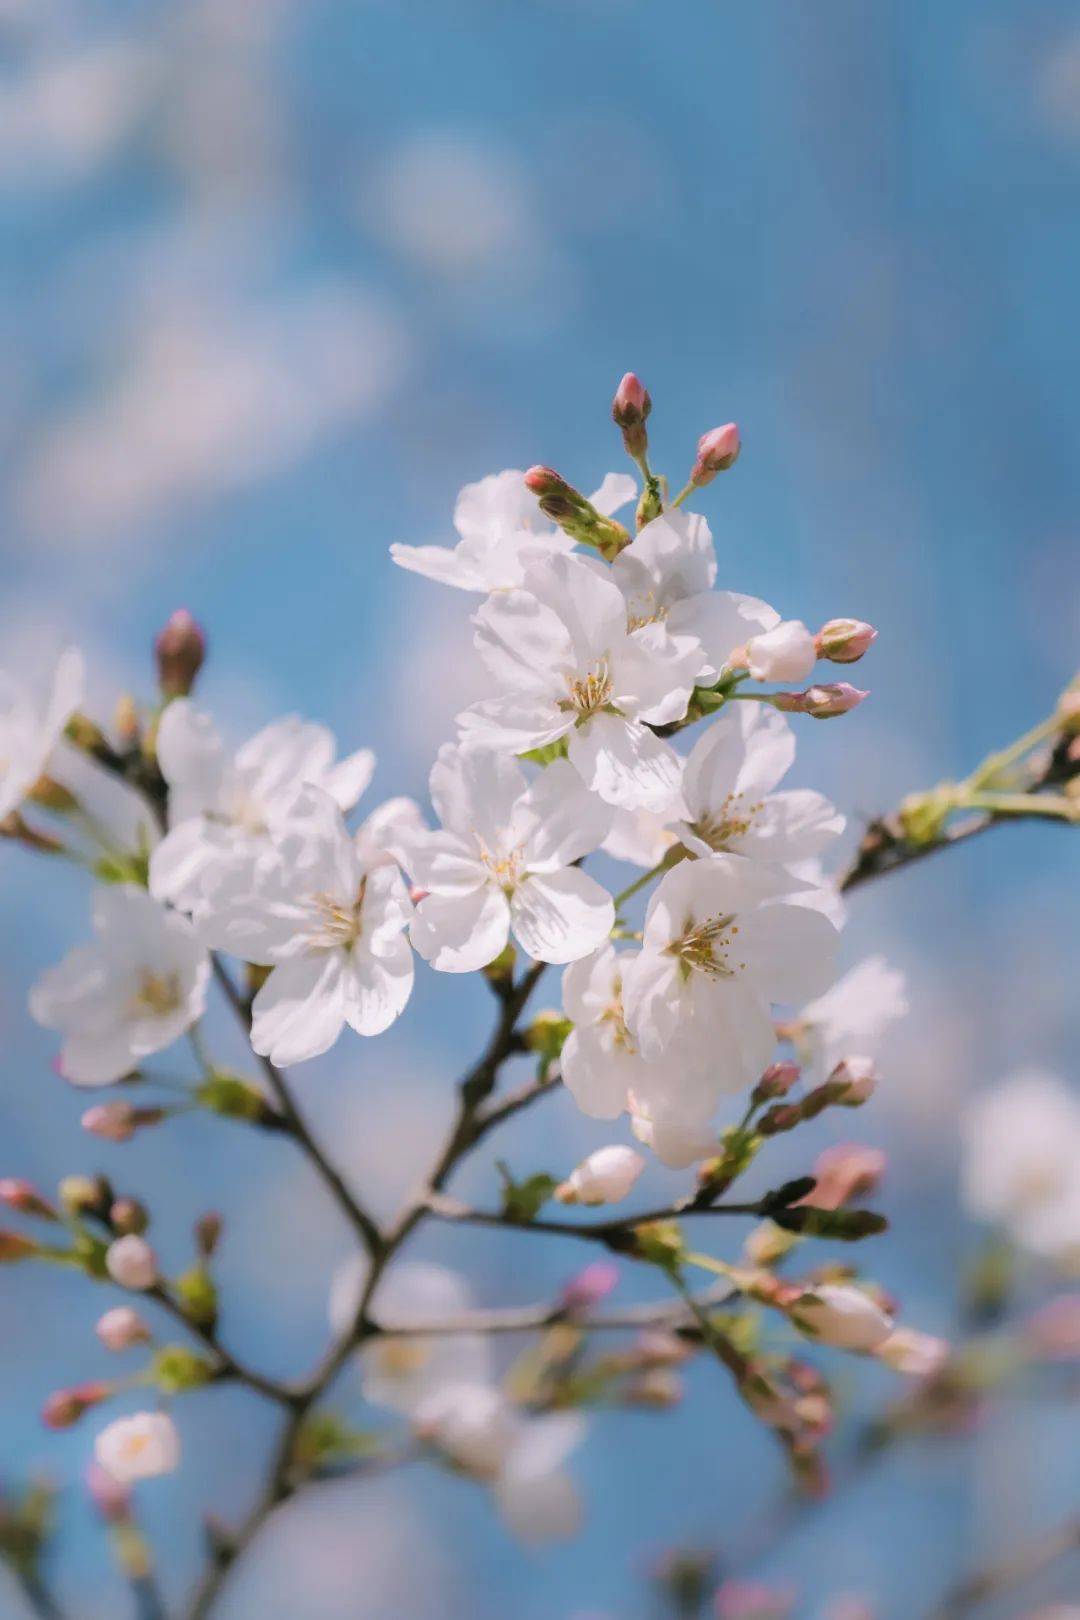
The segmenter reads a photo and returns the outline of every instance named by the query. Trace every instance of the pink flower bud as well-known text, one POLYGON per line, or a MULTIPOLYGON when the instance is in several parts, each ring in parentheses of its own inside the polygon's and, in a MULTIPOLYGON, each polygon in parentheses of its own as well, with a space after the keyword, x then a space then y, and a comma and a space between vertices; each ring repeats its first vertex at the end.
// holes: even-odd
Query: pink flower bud
POLYGON ((826 622, 815 638, 818 656, 833 662, 843 664, 855 662, 862 658, 877 638, 878 631, 868 623, 853 619, 836 619, 826 622))
POLYGON ((558 1309, 569 1314, 576 1314, 589 1311, 602 1302, 615 1288, 619 1279, 619 1268, 610 1261, 596 1261, 586 1266, 565 1284, 558 1297, 558 1309))
POLYGON ((555 1197, 563 1203, 593 1205, 619 1202, 627 1196, 645 1167, 645 1159, 631 1148, 620 1145, 611 1145, 597 1150, 588 1156, 555 1191, 555 1197))
POLYGON ((97 1323, 95 1331, 102 1344, 111 1351, 120 1352, 138 1345, 149 1343, 152 1337, 149 1327, 139 1314, 131 1307, 119 1306, 104 1313, 97 1323))
POLYGON ((129 1490, 96 1463, 91 1463, 85 1474, 85 1485, 94 1505, 107 1524, 120 1524, 129 1519, 131 1514, 131 1495, 129 1490))
POLYGON ((527 488, 539 498, 551 496, 559 496, 571 493, 571 487, 554 469, 541 465, 535 465, 526 471, 524 479, 527 488))
POLYGON ((812 1194, 802 1201, 818 1208, 835 1210, 857 1198, 866 1197, 876 1188, 886 1169, 886 1156, 882 1151, 857 1144, 844 1144, 833 1145, 820 1154, 813 1167, 816 1184, 812 1194))
POLYGON ((798 681, 809 675, 818 659, 814 638, 803 621, 781 621, 770 630, 753 637, 745 644, 744 655, 745 665, 756 680, 798 681))
POLYGON ((843 1106, 859 1106, 866 1102, 876 1089, 877 1075, 875 1064, 871 1058, 860 1055, 850 1055, 841 1061, 831 1072, 826 1083, 833 1093, 831 1100, 843 1106))
POLYGON ((615 394, 612 409, 613 420, 622 431, 625 447, 631 457, 638 459, 646 453, 648 443, 645 423, 652 406, 651 398, 641 381, 632 373, 626 373, 615 394))
POLYGON ((113 1202, 109 1211, 109 1221, 117 1235, 135 1234, 140 1236, 149 1226, 149 1216, 144 1206, 137 1200, 130 1198, 120 1198, 113 1202))
POLYGON ((86 1131, 103 1139, 119 1143, 129 1141, 136 1130, 136 1110, 132 1104, 120 1101, 95 1106, 85 1111, 81 1119, 82 1126, 86 1131))
POLYGON ((179 609, 172 614, 156 638, 154 648, 157 665, 159 685, 162 695, 168 698, 186 696, 191 690, 206 655, 206 642, 204 633, 194 617, 185 609, 179 609))
POLYGON ((759 1104, 778 1099, 786 1095, 798 1080, 800 1075, 800 1067, 792 1062, 785 1061, 771 1064, 763 1073, 754 1091, 754 1101, 759 1104))
POLYGON ((704 433, 698 441, 697 455, 690 477, 690 483, 699 488, 708 485, 721 472, 728 470, 736 462, 741 450, 741 441, 738 426, 734 423, 729 423, 704 433))
POLYGON ((950 1346, 945 1340, 910 1329, 896 1329, 876 1350, 877 1357, 897 1372, 922 1379, 928 1379, 940 1372, 949 1358, 950 1346))
POLYGON ((731 1579, 724 1582, 716 1593, 714 1601, 716 1620, 787 1620, 794 1608, 797 1594, 789 1587, 773 1587, 758 1582, 731 1579))
POLYGON ((56 1222, 58 1216, 56 1211, 28 1180, 17 1178, 1 1178, 0 1183, 0 1202, 16 1212, 56 1222))
POLYGON ((40 1246, 32 1240, 17 1232, 0 1229, 0 1263, 13 1263, 36 1256, 40 1251, 40 1246))
POLYGON ((41 1415, 43 1423, 51 1429, 62 1429, 74 1425, 90 1409, 112 1394, 112 1386, 105 1382, 97 1381, 54 1392, 45 1402, 41 1415))
POLYGON ((860 690, 845 682, 812 686, 805 693, 804 712, 815 718, 828 718, 846 713, 858 706, 869 694, 867 690, 860 690))
POLYGON ((790 1311, 793 1324, 813 1340, 838 1348, 865 1353, 877 1351, 894 1331, 893 1321, 870 1295, 851 1284, 819 1284, 797 1298, 790 1311))
POLYGON ((112 1242, 106 1251, 105 1262, 110 1277, 123 1288, 140 1291, 151 1288, 157 1280, 158 1272, 156 1256, 151 1246, 143 1237, 132 1232, 112 1242))
POLYGON ((1069 1293, 1052 1299, 1029 1318, 1022 1330, 1023 1337, 1031 1354, 1045 1361, 1060 1362, 1080 1359, 1080 1293, 1069 1293))

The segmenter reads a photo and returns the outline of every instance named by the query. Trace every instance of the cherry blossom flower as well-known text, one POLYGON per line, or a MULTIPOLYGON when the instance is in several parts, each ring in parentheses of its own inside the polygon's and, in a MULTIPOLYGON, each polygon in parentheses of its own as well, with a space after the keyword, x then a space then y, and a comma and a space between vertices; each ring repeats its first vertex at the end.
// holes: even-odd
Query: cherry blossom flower
POLYGON ((334 800, 318 786, 301 788, 276 838, 272 855, 247 864, 228 865, 205 897, 199 916, 199 929, 210 946, 274 969, 253 1001, 251 1038, 254 1051, 281 1065, 305 1061, 325 1052, 338 1039, 346 1023, 363 1036, 380 1034, 399 1016, 411 995, 414 973, 412 956, 403 934, 413 911, 399 870, 383 860, 366 867, 334 800))
POLYGON ((759 681, 797 681, 806 678, 814 668, 818 655, 814 637, 802 621, 795 620, 781 621, 777 619, 771 627, 747 641, 745 649, 745 663, 751 675, 759 681))
POLYGON ((458 718, 464 739, 505 752, 521 753, 566 738, 569 760, 589 787, 607 802, 628 808, 665 809, 678 782, 678 756, 646 724, 676 719, 685 711, 701 656, 699 643, 687 636, 673 636, 655 624, 630 633, 622 594, 605 566, 583 557, 556 555, 525 569, 525 589, 493 594, 475 616, 476 645, 501 694, 473 705, 458 718))
POLYGON ((585 1421, 578 1412, 558 1412, 531 1418, 510 1403, 501 1390, 490 1384, 447 1385, 417 1409, 413 1423, 422 1437, 446 1455, 459 1469, 490 1485, 498 1509, 512 1532, 528 1545, 570 1538, 580 1526, 581 1508, 575 1485, 562 1468, 567 1457, 580 1443, 585 1433, 585 1421))
POLYGON ((444 830, 415 832, 405 839, 404 858, 414 881, 424 892, 410 930, 414 948, 439 971, 471 972, 494 960, 505 947, 511 930, 524 949, 537 960, 561 963, 586 955, 610 934, 615 910, 607 891, 573 864, 599 846, 610 822, 607 807, 587 791, 569 763, 557 759, 529 785, 517 762, 488 750, 447 744, 441 749, 430 779, 430 793, 444 830))
POLYGON ((794 1325, 808 1336, 824 1344, 851 1351, 867 1353, 880 1350, 894 1332, 894 1321, 869 1294, 857 1287, 847 1284, 819 1284, 800 1296, 790 1309, 794 1325))
POLYGON ((676 1042, 695 1057, 716 1097, 754 1083, 769 1063, 776 1040, 769 1003, 799 1000, 829 982, 837 938, 835 925, 819 911, 792 902, 793 879, 782 871, 729 854, 681 863, 663 877, 647 908, 641 953, 623 970, 623 995, 627 1025, 643 1057, 656 1064, 676 1042))
POLYGON ((561 1202, 569 1204, 598 1205, 619 1202, 629 1194, 645 1167, 645 1160, 631 1148, 616 1143, 593 1151, 579 1164, 556 1190, 555 1197, 561 1202))
POLYGON ((718 1152, 719 1148, 718 1132, 710 1120, 712 1107, 702 1114, 684 1105, 660 1105, 631 1093, 629 1101, 631 1128, 636 1138, 651 1150, 662 1163, 673 1169, 684 1169, 718 1152))
POLYGON ((1001 1225, 1020 1246, 1053 1259, 1080 1252, 1080 1102, 1069 1088, 1055 1076, 1036 1070, 1024 1070, 969 1104, 962 1122, 962 1187, 964 1203, 972 1216, 1001 1225))
POLYGON ((877 1056, 890 1026, 908 1012, 905 977, 877 954, 856 965, 821 996, 804 1006, 788 1026, 804 1067, 818 1080, 824 1079, 843 1059, 857 1053, 869 1060, 877 1056))
MULTIPOLYGON (((443 584, 483 593, 520 586, 527 563, 546 554, 570 550, 574 541, 547 521, 534 494, 526 487, 524 471, 510 469, 465 486, 458 496, 453 523, 461 539, 455 547, 391 545, 390 552, 397 565, 443 584)), ((636 496, 636 482, 628 475, 609 473, 589 501, 602 515, 611 516, 636 496)))
POLYGON ((95 1438, 94 1453, 98 1465, 117 1483, 127 1485, 174 1471, 180 1463, 180 1440, 172 1419, 164 1412, 143 1411, 114 1421, 95 1438))
MULTIPOLYGON (((358 1352, 364 1400, 410 1414, 445 1386, 487 1383, 494 1376, 490 1343, 483 1335, 462 1333, 448 1335, 376 1336, 358 1352)), ((373 1308, 374 1319, 403 1327, 467 1311, 474 1305, 467 1284, 456 1272, 428 1262, 406 1262, 391 1268, 378 1285, 373 1308)), ((329 1304, 329 1321, 336 1335, 344 1334, 355 1320, 370 1267, 360 1258, 339 1268, 333 1279, 329 1304)))
POLYGON ((167 910, 141 888, 126 884, 97 889, 91 910, 96 942, 76 949, 39 979, 30 996, 30 1013, 43 1026, 61 1031, 64 1038, 58 1065, 63 1076, 76 1085, 106 1085, 133 1071, 143 1059, 169 1046, 203 1014, 210 971, 207 955, 188 919, 167 910))
MULTIPOLYGON (((671 638, 691 638, 700 650, 694 683, 705 686, 714 685, 733 653, 745 644, 749 635, 770 630, 781 621, 774 608, 754 597, 713 589, 718 571, 714 545, 706 519, 671 507, 643 527, 630 545, 617 555, 611 573, 626 601, 629 627, 633 632, 654 625, 661 641, 671 638)), ((662 715, 663 719, 678 719, 682 711, 662 715)))
POLYGON ((661 813, 642 809, 628 810, 613 807, 610 829, 601 846, 602 851, 615 859, 647 869, 652 869, 679 840, 669 825, 670 817, 677 813, 679 807, 676 789, 668 807, 661 813))
POLYGON ((42 775, 47 773, 53 754, 68 721, 82 700, 84 691, 84 666, 82 656, 75 648, 68 648, 60 656, 48 693, 40 694, 28 688, 5 671, 0 671, 0 821, 17 809, 42 775))
POLYGON ((735 704, 711 724, 694 747, 685 764, 681 790, 683 818, 672 827, 686 848, 697 856, 728 852, 789 865, 815 857, 844 830, 844 818, 824 796, 808 789, 773 792, 795 758, 795 738, 789 723, 780 714, 756 704, 735 704))
POLYGON ((178 699, 168 705, 162 717, 157 740, 158 763, 169 786, 169 832, 154 851, 150 863, 150 889, 157 896, 185 910, 196 910, 205 890, 231 863, 264 852, 285 822, 299 788, 307 783, 323 789, 344 812, 353 808, 371 779, 375 759, 370 750, 360 750, 335 764, 335 740, 326 727, 291 716, 272 723, 250 738, 230 759, 208 715, 198 712, 188 699, 178 699))

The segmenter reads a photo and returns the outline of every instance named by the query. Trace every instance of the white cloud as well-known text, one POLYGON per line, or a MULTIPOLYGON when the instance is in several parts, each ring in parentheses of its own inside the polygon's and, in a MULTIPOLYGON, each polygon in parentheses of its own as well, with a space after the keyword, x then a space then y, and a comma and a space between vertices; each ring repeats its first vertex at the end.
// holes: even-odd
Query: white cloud
POLYGON ((90 49, 32 60, 21 72, 0 85, 0 185, 41 187, 46 183, 82 181, 116 151, 150 104, 156 91, 159 65, 156 53, 132 44, 104 43, 90 49))

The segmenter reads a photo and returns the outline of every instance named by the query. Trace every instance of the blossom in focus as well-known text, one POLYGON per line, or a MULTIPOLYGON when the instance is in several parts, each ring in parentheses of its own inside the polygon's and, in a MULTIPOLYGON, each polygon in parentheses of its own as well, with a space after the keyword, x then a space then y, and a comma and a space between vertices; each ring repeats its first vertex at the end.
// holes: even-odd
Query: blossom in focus
POLYGON ((676 813, 677 790, 673 790, 672 798, 667 809, 663 813, 641 809, 629 810, 612 807, 612 817, 609 830, 601 846, 602 851, 613 858, 647 869, 653 868, 678 841, 676 834, 671 831, 669 824, 670 816, 676 813))
POLYGON ((794 1325, 816 1341, 841 1349, 866 1353, 879 1351, 894 1332, 894 1321, 869 1294, 850 1284, 821 1284, 802 1294, 790 1309, 794 1325))
MULTIPOLYGON (((483 593, 521 586, 526 564, 547 554, 569 550, 574 542, 546 519, 534 494, 526 487, 524 471, 509 469, 462 488, 454 512, 454 526, 461 538, 455 547, 391 545, 390 554, 399 566, 441 583, 483 593)), ((607 517, 635 498, 637 491, 635 480, 628 475, 609 473, 589 502, 607 517)))
MULTIPOLYGON (((415 1412, 425 1400, 447 1385, 468 1385, 488 1382, 493 1374, 490 1342, 481 1334, 375 1336, 358 1353, 364 1400, 405 1413, 415 1412)), ((379 1283, 371 1310, 376 1321, 404 1327, 438 1318, 458 1316, 474 1307, 465 1279, 447 1268, 427 1262, 409 1262, 391 1267, 379 1283)), ((345 1334, 356 1319, 369 1269, 366 1261, 358 1258, 341 1266, 333 1277, 329 1305, 329 1320, 335 1335, 345 1334)))
POLYGON ((678 782, 678 760, 673 750, 647 726, 676 719, 685 712, 700 661, 700 644, 689 636, 671 636, 657 624, 630 632, 624 599, 609 570, 585 557, 556 555, 526 569, 524 588, 492 595, 474 617, 477 648, 500 694, 475 704, 458 717, 464 739, 504 752, 521 753, 567 738, 568 758, 587 786, 608 803, 628 808, 665 809, 678 782))
POLYGON ((180 1442, 174 1423, 166 1413, 145 1411, 113 1421, 96 1438, 94 1448, 96 1462, 112 1479, 121 1484, 130 1484, 174 1471, 180 1462, 180 1442))
POLYGON ((210 946, 273 969, 252 1003, 251 1043, 256 1052, 281 1065, 309 1060, 333 1046, 346 1023, 363 1036, 380 1034, 400 1015, 411 994, 414 974, 412 954, 403 933, 413 913, 401 874, 392 862, 365 867, 355 841, 348 835, 338 803, 319 787, 302 787, 269 855, 256 862, 230 864, 206 895, 199 916, 199 929, 210 946))
POLYGON ((697 856, 729 852, 788 865, 814 858, 844 830, 844 818, 824 796, 809 789, 774 791, 795 758, 795 738, 789 723, 779 714, 754 703, 735 704, 711 724, 695 745, 686 762, 682 776, 680 818, 671 827, 684 846, 697 856))
POLYGON ((566 969, 562 983, 563 1010, 574 1025, 563 1046, 560 1061, 563 1082, 583 1112, 595 1118, 614 1119, 627 1108, 627 1095, 639 1079, 643 1062, 626 1026, 622 1003, 622 971, 632 953, 618 953, 608 944, 566 969))
POLYGON ((556 760, 529 785, 516 761, 482 748, 442 747, 430 777, 430 791, 443 830, 414 832, 406 840, 405 859, 412 878, 423 892, 410 930, 413 947, 439 971, 468 972, 485 966, 502 953, 511 931, 531 957, 561 964, 585 956, 607 938, 614 923, 614 904, 605 889, 573 864, 598 847, 610 823, 607 807, 585 789, 579 776, 565 760, 556 760))
POLYGON ((588 1155, 556 1190, 555 1197, 562 1203, 592 1205, 617 1203, 629 1194, 646 1166, 642 1156, 629 1147, 613 1144, 596 1150, 588 1155))
POLYGON ((133 1071, 143 1059, 169 1046, 203 1014, 210 971, 207 955, 188 919, 164 908, 142 888, 124 884, 96 889, 91 912, 96 941, 73 951, 38 980, 29 996, 32 1016, 45 1027, 61 1031, 63 1037, 59 1065, 62 1076, 77 1085, 106 1085, 133 1071))
POLYGON ((722 855, 680 863, 665 875, 652 896, 646 913, 641 952, 623 970, 623 998, 627 1025, 643 1057, 656 1064, 676 1043, 702 1066, 715 1099, 754 1083, 769 1064, 776 1041, 770 1006, 774 1001, 797 1002, 823 988, 831 978, 838 935, 834 924, 821 912, 792 902, 793 880, 781 870, 735 856, 722 855))
POLYGON ((965 1207, 974 1217, 1002 1226, 1019 1245, 1045 1257, 1064 1258, 1080 1251, 1080 1100, 1059 1078, 1041 1071, 1028 1069, 972 1100, 962 1120, 962 1190, 965 1207))
POLYGON ((848 1054, 857 1053, 875 1058, 891 1025, 908 1012, 904 974, 889 966, 884 957, 875 955, 856 965, 821 996, 803 1006, 790 1026, 803 1066, 817 1079, 822 1081, 848 1054))
MULTIPOLYGON (((756 633, 768 631, 780 622, 777 612, 758 598, 713 589, 717 574, 717 561, 711 533, 704 517, 670 508, 645 525, 615 559, 610 573, 625 598, 629 629, 635 633, 652 626, 659 641, 690 639, 699 648, 694 683, 706 687, 715 683, 734 652, 756 633)), ((657 717, 664 720, 680 718, 677 712, 657 717)))
POLYGON ((761 681, 797 681, 806 678, 813 669, 818 657, 814 636, 801 620, 778 621, 761 633, 751 638, 745 645, 745 663, 752 677, 761 681))
POLYGON ((512 1405, 500 1389, 490 1384, 445 1385, 413 1414, 417 1432, 463 1471, 490 1485, 497 1507, 511 1531, 528 1545, 570 1538, 579 1527, 582 1511, 576 1488, 562 1465, 584 1437, 585 1423, 579 1412, 559 1412, 532 1417, 512 1405))
POLYGON ((352 809, 367 786, 374 769, 374 755, 365 748, 335 763, 336 745, 329 728, 291 716, 272 723, 253 736, 230 758, 210 718, 184 697, 170 703, 161 718, 156 744, 158 763, 168 785, 168 832, 150 857, 150 889, 158 897, 188 911, 196 909, 207 886, 237 861, 264 853, 286 821, 299 788, 307 784, 322 788, 344 812, 352 809))
POLYGON ((47 773, 54 751, 71 716, 84 698, 84 666, 82 655, 73 647, 62 652, 47 693, 39 693, 28 688, 7 672, 0 670, 0 821, 17 809, 42 775, 47 773))
POLYGON ((144 1291, 154 1286, 158 1278, 157 1258, 152 1247, 144 1237, 135 1233, 129 1233, 110 1243, 105 1255, 105 1264, 109 1275, 119 1286, 134 1291, 144 1291))

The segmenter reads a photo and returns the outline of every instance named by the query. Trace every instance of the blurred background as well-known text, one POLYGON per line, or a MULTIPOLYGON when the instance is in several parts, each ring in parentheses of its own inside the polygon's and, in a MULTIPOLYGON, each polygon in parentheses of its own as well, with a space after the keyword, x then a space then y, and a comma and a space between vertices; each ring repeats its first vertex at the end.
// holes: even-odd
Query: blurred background
MULTIPOLYGON (((448 542, 457 487, 499 468, 548 462, 586 490, 623 462, 608 403, 629 367, 651 388, 653 463, 682 485, 700 431, 735 417, 744 434, 742 461, 700 499, 718 540, 722 585, 758 594, 811 625, 852 613, 881 629, 866 671, 873 699, 836 727, 803 726, 798 783, 824 788, 858 824, 1036 723, 1077 668, 1080 511, 1080 17, 1072 0, 814 0, 680 0, 138 0, 0 0, 1 665, 42 672, 65 639, 85 649, 99 717, 126 691, 152 695, 151 635, 177 605, 197 613, 213 644, 199 694, 235 742, 286 710, 329 721, 344 750, 370 743, 380 764, 368 801, 424 790, 431 757, 473 689, 467 599, 392 567, 389 542, 448 542)), ((599 1416, 574 1467, 589 1505, 586 1532, 573 1546, 530 1555, 507 1540, 482 1492, 435 1470, 325 1488, 281 1515, 232 1583, 221 1619, 632 1620, 649 1612, 642 1572, 661 1549, 685 1541, 735 1556, 784 1488, 779 1455, 705 1362, 675 1413, 599 1416)), ((842 1133, 887 1149, 890 1234, 862 1256, 919 1327, 957 1333, 959 1281, 978 1237, 957 1212, 958 1123, 970 1094, 1028 1062, 1069 1074, 1077 1047, 1080 842, 1050 824, 1009 828, 854 895, 845 962, 881 950, 908 974, 912 1007, 871 1107, 771 1155, 763 1186, 842 1133)), ((114 1148, 80 1132, 84 1100, 52 1074, 53 1038, 27 1018, 28 985, 88 928, 85 884, 11 849, 0 851, 0 1171, 41 1182, 95 1167, 163 1211, 153 1238, 168 1267, 186 1262, 194 1216, 212 1206, 227 1218, 220 1272, 230 1341, 270 1372, 306 1367, 325 1341, 327 1281, 348 1237, 290 1147, 198 1116, 114 1148)), ((1029 1395, 1005 1401, 963 1441, 908 1444, 805 1518, 749 1572, 797 1587, 799 1616, 818 1617, 836 1592, 863 1593, 886 1620, 917 1616, 962 1568, 1057 1519, 1076 1483, 1076 1411, 1029 1395)), ((484 990, 421 971, 409 1014, 378 1044, 349 1039, 297 1077, 303 1101, 357 1184, 388 1211, 429 1156, 490 1015, 484 990)), ((114 1371, 91 1328, 107 1297, 48 1269, 0 1271, 0 1477, 64 1480, 55 1585, 78 1620, 113 1620, 127 1602, 79 1482, 95 1424, 49 1435, 37 1411, 53 1387, 114 1371)), ((252 1398, 221 1388, 183 1402, 184 1469, 141 1493, 169 1595, 176 1600, 199 1566, 202 1509, 232 1516, 245 1507, 272 1439, 272 1415, 252 1398)), ((544 1299, 582 1262, 578 1245, 429 1229, 411 1251, 467 1269, 484 1304, 544 1299)), ((514 1168, 564 1170, 610 1135, 556 1096, 506 1138, 514 1168)), ((856 1412, 873 1410, 893 1383, 839 1369, 856 1412)), ((222 1061, 242 1058, 224 1017, 210 1029, 222 1061)), ((492 1186, 488 1152, 460 1183, 466 1195, 492 1186)), ((616 1301, 656 1292, 627 1267, 616 1301)), ((0 1571, 0 1614, 21 1612, 0 1571)), ((676 1185, 656 1169, 644 1196, 676 1185)))

